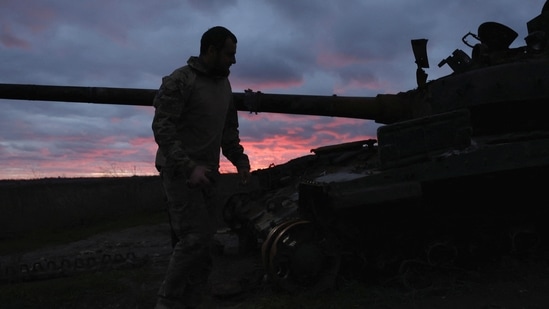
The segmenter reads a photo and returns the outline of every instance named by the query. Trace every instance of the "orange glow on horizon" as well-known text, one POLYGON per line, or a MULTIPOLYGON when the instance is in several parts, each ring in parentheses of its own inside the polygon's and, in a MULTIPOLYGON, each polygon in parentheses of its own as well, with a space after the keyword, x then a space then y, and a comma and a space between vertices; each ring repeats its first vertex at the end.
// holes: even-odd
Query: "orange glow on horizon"
MULTIPOLYGON (((156 146, 148 141, 151 146, 141 145, 148 149, 149 157, 147 161, 136 162, 132 161, 122 162, 111 162, 101 158, 120 157, 129 157, 140 148, 127 149, 122 151, 109 149, 97 149, 76 159, 66 155, 58 161, 38 160, 31 164, 15 160, 3 171, 1 179, 28 179, 51 178, 108 177, 149 176, 158 174, 154 166, 154 153, 149 150, 156 150, 156 146)), ((286 137, 279 136, 265 139, 259 143, 253 142, 242 142, 250 159, 251 170, 265 169, 271 166, 280 165, 298 157, 310 155, 312 149, 322 146, 322 144, 312 146, 306 140, 292 140, 286 137)), ((221 156, 220 173, 235 173, 236 169, 227 159, 221 156)), ((341 139, 328 144, 342 143, 341 139)))
MULTIPOLYGON (((24 179, 57 178, 150 176, 158 174, 154 165, 154 158, 157 148, 153 138, 146 135, 130 138, 122 134, 103 136, 93 139, 93 134, 54 136, 45 136, 38 142, 32 143, 25 147, 18 145, 21 152, 6 155, 6 162, 0 174, 0 179, 24 179)), ((365 131, 372 129, 364 126, 366 120, 344 118, 265 113, 254 114, 239 112, 241 142, 250 160, 252 171, 283 164, 293 159, 311 154, 311 150, 319 147, 360 140, 375 138, 367 135, 365 131)), ((221 155, 220 173, 234 173, 237 169, 221 155)), ((34 134, 28 133, 30 138, 34 134)))

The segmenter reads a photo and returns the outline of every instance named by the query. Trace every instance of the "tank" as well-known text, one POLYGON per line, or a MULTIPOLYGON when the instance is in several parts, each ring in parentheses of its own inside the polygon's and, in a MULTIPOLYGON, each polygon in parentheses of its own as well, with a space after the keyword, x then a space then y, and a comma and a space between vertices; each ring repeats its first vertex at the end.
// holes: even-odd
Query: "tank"
MULTIPOLYGON (((242 231, 242 243, 260 246, 263 265, 269 276, 279 287, 291 292, 316 291, 331 288, 341 277, 378 282, 396 280, 414 290, 431 286, 434 279, 427 274, 436 271, 476 270, 488 264, 496 265, 509 254, 520 259, 540 257, 547 253, 548 217, 546 187, 543 177, 549 170, 549 123, 544 112, 549 101, 549 13, 545 7, 540 15, 527 22, 528 34, 524 46, 510 48, 518 33, 504 25, 494 22, 481 23, 476 34, 467 32, 461 40, 470 50, 457 49, 438 63, 439 68, 448 64, 453 73, 430 82, 424 69, 429 67, 425 38, 410 41, 416 64, 417 88, 395 94, 380 94, 373 98, 353 98, 344 109, 333 96, 327 100, 335 105, 324 108, 339 115, 371 119, 381 124, 374 139, 325 146, 311 150, 311 155, 294 159, 284 164, 254 171, 262 190, 232 195, 224 207, 225 222, 242 231)), ((259 95, 259 108, 265 95, 259 95)))
MULTIPOLYGON (((293 159, 283 164, 253 171, 257 186, 249 190, 232 194, 222 205, 222 220, 239 236, 240 250, 259 250, 266 273, 281 289, 294 292, 317 291, 332 287, 339 278, 347 276, 367 280, 377 280, 398 275, 406 285, 415 288, 428 284, 428 280, 418 275, 418 270, 441 268, 474 268, 507 255, 522 257, 535 256, 547 251, 548 217, 545 175, 549 173, 549 124, 545 112, 549 97, 549 9, 546 2, 540 15, 527 22, 528 34, 522 47, 510 47, 518 35, 513 29, 496 22, 483 22, 476 33, 467 32, 461 40, 470 50, 455 49, 449 56, 438 63, 438 67, 450 66, 452 74, 430 81, 424 69, 430 67, 426 49, 428 39, 413 39, 411 43, 416 65, 417 88, 403 92, 366 97, 320 96, 269 94, 250 90, 234 94, 237 107, 240 111, 285 113, 370 119, 380 124, 376 138, 320 147, 312 150, 310 155, 293 159)), ((7 99, 125 104, 151 106, 156 90, 35 85, 0 84, 0 98, 7 99)))

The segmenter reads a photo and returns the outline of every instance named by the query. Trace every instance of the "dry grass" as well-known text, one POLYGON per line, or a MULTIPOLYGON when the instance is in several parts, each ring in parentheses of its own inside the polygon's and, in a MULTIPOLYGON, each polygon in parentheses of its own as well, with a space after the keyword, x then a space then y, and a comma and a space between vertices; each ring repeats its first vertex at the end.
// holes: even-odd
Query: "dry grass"
MULTIPOLYGON (((92 180, 60 180, 0 183, 0 204, 5 211, 0 218, 2 231, 0 242, 0 255, 12 255, 16 253, 66 243, 100 233, 135 227, 164 223, 166 218, 163 209, 163 199, 157 177, 136 178, 124 178, 92 180)), ((549 308, 549 297, 545 294, 549 286, 549 258, 544 258, 533 263, 510 260, 502 261, 495 269, 452 273, 436 272, 428 274, 437 281, 427 288, 415 290, 406 287, 398 276, 382 282, 365 283, 340 277, 335 290, 313 295, 293 294, 278 290, 268 281, 263 282, 251 290, 236 298, 212 301, 212 308, 266 309, 273 308, 366 308, 370 309, 433 308, 549 308)), ((153 308, 157 289, 163 276, 164 267, 147 263, 140 267, 105 271, 86 272, 76 275, 45 280, 5 283, 0 286, 0 308, 153 308)))

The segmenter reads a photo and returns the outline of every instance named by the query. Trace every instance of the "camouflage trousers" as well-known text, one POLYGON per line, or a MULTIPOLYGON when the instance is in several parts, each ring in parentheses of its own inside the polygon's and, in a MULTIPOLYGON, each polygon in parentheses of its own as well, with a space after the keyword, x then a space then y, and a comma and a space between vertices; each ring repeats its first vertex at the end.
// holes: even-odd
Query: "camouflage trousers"
POLYGON ((209 203, 213 194, 214 188, 189 188, 186 183, 186 178, 182 175, 175 175, 171 169, 164 168, 161 173, 162 181, 167 200, 168 211, 172 234, 173 249, 165 277, 158 292, 158 299, 156 308, 192 308, 199 305, 207 289, 208 278, 212 270, 212 239, 215 226, 213 212, 209 203))

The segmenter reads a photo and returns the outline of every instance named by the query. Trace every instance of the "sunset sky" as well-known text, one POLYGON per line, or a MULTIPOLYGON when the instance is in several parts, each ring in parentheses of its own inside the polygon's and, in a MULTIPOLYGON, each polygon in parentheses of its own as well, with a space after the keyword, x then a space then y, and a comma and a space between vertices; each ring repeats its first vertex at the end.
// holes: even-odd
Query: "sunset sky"
MULTIPOLYGON (((269 93, 353 96, 374 96, 380 93, 395 93, 416 88, 414 59, 410 39, 428 38, 427 48, 430 66, 426 71, 430 80, 453 73, 448 66, 438 67, 438 63, 460 48, 470 55, 471 49, 460 40, 467 32, 477 33, 478 25, 487 21, 499 22, 515 30, 519 35, 511 46, 523 46, 527 32, 526 23, 540 13, 545 0, 419 0, 415 1, 397 0, 376 1, 366 0, 79 0, 0 0, 0 83, 157 89, 163 76, 186 63, 189 56, 198 54, 200 37, 205 30, 216 25, 226 26, 238 36, 237 63, 232 67, 230 79, 235 93, 248 89, 269 93)), ((29 179, 51 177, 154 175, 154 155, 156 148, 151 131, 152 107, 9 100, 0 99, 0 179, 29 179)), ((242 143, 250 157, 253 169, 265 168, 272 164, 281 164, 292 158, 309 154, 311 149, 321 146, 376 137, 377 122, 346 118, 286 115, 269 113, 252 114, 239 112, 242 143)), ((233 172, 233 168, 224 160, 220 171, 233 172)))

